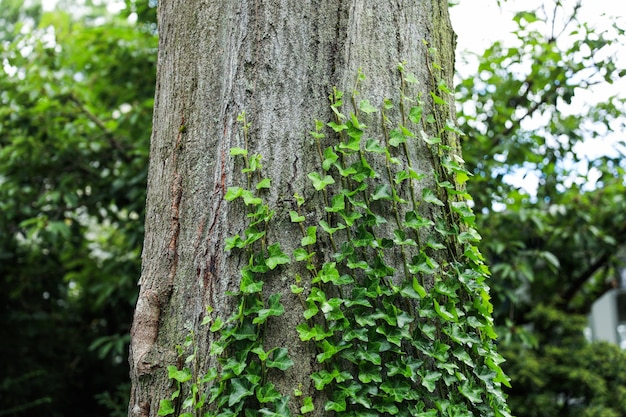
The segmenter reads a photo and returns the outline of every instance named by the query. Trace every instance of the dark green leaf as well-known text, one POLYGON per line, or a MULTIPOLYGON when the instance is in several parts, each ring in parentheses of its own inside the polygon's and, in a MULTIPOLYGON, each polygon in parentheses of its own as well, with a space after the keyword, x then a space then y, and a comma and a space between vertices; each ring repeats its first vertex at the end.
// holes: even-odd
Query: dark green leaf
POLYGON ((274 348, 272 358, 267 360, 266 365, 271 368, 277 368, 284 371, 290 368, 294 365, 294 362, 289 358, 288 353, 286 348, 274 348))

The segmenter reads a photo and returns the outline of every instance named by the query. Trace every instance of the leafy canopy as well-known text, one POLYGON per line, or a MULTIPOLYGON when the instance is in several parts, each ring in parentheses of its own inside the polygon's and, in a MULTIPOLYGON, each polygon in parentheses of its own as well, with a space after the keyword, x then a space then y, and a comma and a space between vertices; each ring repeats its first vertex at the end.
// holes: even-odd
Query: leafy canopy
MULTIPOLYGON (((0 295, 0 362, 0 389, 3 411, 19 415, 107 415, 106 406, 123 412, 127 388, 115 388, 127 379, 126 354, 131 316, 136 294, 135 282, 139 273, 148 146, 154 89, 156 38, 150 27, 138 20, 133 24, 122 15, 106 14, 105 7, 87 3, 79 16, 60 10, 43 12, 39 3, 2 0, 0 4, 0 201, 0 279, 5 290, 0 295), (93 405, 98 392, 100 407, 93 405)), ((63 10, 73 10, 68 3, 63 10)))
POLYGON ((506 359, 504 370, 512 377, 511 403, 513 415, 521 416, 624 415, 624 404, 607 392, 624 392, 625 382, 600 363, 626 359, 619 349, 599 344, 587 344, 583 336, 584 316, 598 297, 615 285, 616 270, 624 265, 618 254, 626 242, 626 200, 624 148, 624 96, 616 95, 590 103, 580 99, 596 85, 615 82, 626 73, 617 63, 615 46, 623 45, 625 31, 617 24, 602 30, 579 20, 580 3, 546 1, 543 9, 519 12, 516 16, 515 43, 509 44, 497 41, 480 56, 474 75, 463 80, 457 88, 461 105, 459 116, 461 128, 467 135, 463 144, 465 158, 474 176, 468 185, 483 238, 481 249, 488 259, 493 275, 494 318, 500 327, 501 352, 506 359), (590 142, 600 144, 615 143, 610 153, 597 155, 581 152, 590 142))

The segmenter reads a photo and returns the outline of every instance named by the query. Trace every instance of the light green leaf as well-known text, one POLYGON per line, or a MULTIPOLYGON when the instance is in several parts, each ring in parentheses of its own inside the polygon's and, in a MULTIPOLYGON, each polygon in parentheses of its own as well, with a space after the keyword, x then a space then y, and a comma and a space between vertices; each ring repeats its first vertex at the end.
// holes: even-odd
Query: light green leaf
POLYGON ((432 190, 428 188, 424 188, 422 192, 422 198, 425 202, 433 204, 440 206, 444 206, 444 203, 439 199, 436 196, 432 190))
POLYGON ((306 246, 315 244, 317 240, 316 237, 316 233, 317 227, 315 226, 311 226, 307 228, 307 235, 301 239, 301 246, 306 246))
POLYGON ((172 401, 169 400, 161 399, 159 405, 158 416, 167 416, 175 413, 175 409, 173 405, 172 401))
POLYGON ((314 187, 317 191, 319 191, 323 189, 328 185, 333 184, 335 183, 334 179, 330 176, 326 175, 322 178, 319 173, 315 172, 313 172, 308 174, 308 177, 311 181, 314 187))
POLYGON ((299 223, 305 221, 305 216, 301 216, 295 211, 292 210, 289 212, 290 216, 291 222, 295 223, 299 223))
POLYGON ((228 187, 228 189, 224 197, 225 200, 230 201, 234 200, 242 195, 243 189, 239 187, 228 187))
POLYGON ((291 261, 289 257, 281 250, 279 243, 274 243, 268 247, 269 257, 265 259, 266 265, 272 270, 276 268, 276 266, 290 263, 291 261))
POLYGON ((261 189, 269 189, 271 186, 271 179, 267 178, 263 178, 256 186, 256 189, 260 190, 261 189))
POLYGON ((186 382, 192 378, 191 370, 188 368, 184 368, 180 370, 175 366, 171 365, 167 366, 168 373, 168 377, 175 380, 179 382, 186 382))
POLYGON ((284 312, 284 306, 280 303, 281 293, 277 293, 271 295, 268 302, 269 306, 268 308, 264 308, 258 311, 258 317, 253 319, 253 324, 261 324, 265 323, 270 316, 281 316, 284 312))
POLYGON ((378 109, 370 104, 369 100, 364 99, 366 100, 361 100, 359 104, 359 109, 362 111, 367 114, 373 113, 378 111, 378 109))
POLYGON ((305 414, 314 411, 314 406, 313 402, 312 397, 308 396, 310 397, 305 397, 303 400, 303 405, 300 409, 300 413, 305 414))

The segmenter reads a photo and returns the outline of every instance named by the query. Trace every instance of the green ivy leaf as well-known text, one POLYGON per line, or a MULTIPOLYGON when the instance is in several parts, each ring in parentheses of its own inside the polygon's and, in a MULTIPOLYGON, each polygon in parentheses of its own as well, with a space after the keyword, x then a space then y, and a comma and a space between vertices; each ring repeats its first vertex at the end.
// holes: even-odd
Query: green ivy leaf
POLYGON ((254 172, 262 168, 261 159, 262 158, 260 154, 255 154, 250 157, 248 161, 249 163, 249 167, 247 168, 242 169, 242 173, 245 173, 254 172))
MULTIPOLYGON (((399 380, 396 379, 392 380, 388 380, 382 383, 380 387, 382 391, 386 393, 389 397, 389 398, 395 402, 400 403, 410 398, 411 394, 412 388, 409 382, 405 380, 399 380)), ((393 414, 393 411, 386 411, 392 414, 393 414)))
POLYGON ((306 246, 315 244, 317 240, 316 235, 317 226, 311 226, 307 228, 307 235, 301 239, 301 246, 306 246))
POLYGON ((458 386, 458 389, 461 394, 467 398, 474 404, 480 403, 483 401, 482 397, 483 389, 477 386, 470 380, 466 380, 458 386))
POLYGON ((382 376, 381 367, 370 363, 360 363, 359 366, 358 379, 365 384, 369 384, 371 382, 382 383, 382 376))
POLYGON ((233 156, 241 155, 246 156, 248 155, 248 151, 245 149, 237 147, 234 147, 230 149, 230 155, 233 156))
POLYGON ((455 201, 451 203, 451 207, 453 211, 459 214, 466 224, 473 226, 475 222, 475 215, 471 209, 467 204, 467 202, 463 201, 455 201))
POLYGON ((295 211, 292 210, 289 212, 290 216, 291 222, 295 223, 299 223, 305 221, 305 216, 301 216, 295 211))
POLYGON ((451 312, 444 306, 440 305, 437 301, 438 300, 433 300, 434 308, 438 315, 443 319, 447 321, 454 321, 454 322, 458 321, 458 318, 455 313, 451 312))
POLYGON ((381 184, 376 187, 374 192, 371 196, 372 200, 376 201, 379 200, 391 200, 393 196, 393 193, 391 187, 387 184, 381 184))
POLYGON ((308 177, 311 181, 314 187, 317 191, 319 191, 323 189, 328 185, 333 184, 335 183, 334 179, 330 176, 326 175, 322 178, 319 173, 315 172, 313 172, 308 174, 308 177))
POLYGON ((219 317, 218 317, 214 320, 213 324, 210 327, 210 331, 212 332, 216 332, 220 330, 224 325, 224 324, 223 320, 219 317))
POLYGON ((413 378, 413 371, 411 367, 410 367, 400 359, 397 360, 392 362, 386 362, 385 366, 387 370, 388 377, 396 375, 401 375, 407 378, 413 378))
POLYGON ((410 211, 405 214, 405 220, 403 226, 416 230, 419 230, 420 228, 433 226, 434 224, 433 220, 426 219, 420 216, 414 211, 410 211))
POLYGON ((337 161, 339 157, 335 152, 333 148, 334 147, 327 147, 324 151, 324 161, 322 162, 322 166, 324 170, 324 171, 328 171, 337 161))
POLYGON ((462 244, 469 243, 474 243, 479 241, 482 239, 480 235, 475 229, 471 228, 467 231, 462 232, 457 236, 457 240, 462 244))
POLYGON ((277 348, 273 349, 272 358, 267 360, 266 365, 271 368, 277 368, 284 371, 290 368, 294 365, 294 362, 289 358, 288 353, 286 348, 277 348))
POLYGON ((284 306, 280 303, 281 293, 274 293, 269 298, 269 307, 261 309, 258 313, 258 317, 254 318, 253 324, 262 324, 266 322, 269 317, 274 316, 281 316, 284 312, 284 306))
POLYGON ((375 178, 377 175, 375 171, 371 167, 362 155, 361 159, 350 166, 356 171, 352 175, 352 179, 357 182, 361 182, 368 178, 375 178))
POLYGON ((387 152, 387 149, 383 146, 382 146, 378 140, 374 139, 367 139, 366 142, 365 147, 365 151, 369 152, 382 154, 387 152))
POLYGON ((175 409, 171 400, 161 399, 159 405, 158 416, 166 416, 175 413, 175 409))
POLYGON ((357 174, 357 170, 355 166, 351 166, 347 168, 345 168, 339 163, 335 163, 333 166, 336 168, 342 177, 346 177, 357 174))
POLYGON ((340 194, 333 196, 331 204, 333 205, 330 207, 325 207, 326 212, 338 212, 341 210, 345 209, 345 200, 344 195, 340 194))
POLYGON ((373 235, 366 229, 364 225, 360 225, 356 233, 356 235, 353 239, 353 243, 355 247, 360 247, 371 246, 375 240, 373 235))
POLYGON ((473 360, 469 354, 464 348, 458 347, 452 351, 452 355, 459 360, 464 363, 471 368, 475 368, 475 364, 473 360))
POLYGON ((257 197, 255 197, 253 193, 247 190, 242 190, 241 195, 246 205, 258 205, 262 204, 262 199, 257 197))
POLYGON ((247 351, 243 351, 242 354, 237 354, 233 357, 228 357, 223 367, 222 371, 224 374, 228 374, 231 372, 236 376, 241 375, 246 368, 247 351))
POLYGON ((318 346, 322 349, 322 352, 317 355, 317 359, 320 364, 327 360, 331 358, 343 350, 350 348, 352 345, 351 343, 341 342, 337 345, 330 343, 328 339, 324 339, 318 346))
POLYGON ((303 405, 300 409, 300 413, 305 414, 314 411, 314 406, 313 402, 312 397, 308 396, 310 397, 305 397, 303 400, 303 405))
POLYGON ((290 263, 291 261, 289 257, 281 250, 279 243, 274 243, 267 248, 269 253, 269 257, 265 261, 267 266, 272 270, 276 268, 276 266, 290 263))
POLYGON ((430 393, 434 392, 437 383, 441 377, 442 373, 438 371, 429 371, 421 368, 418 372, 421 378, 421 385, 426 388, 430 393))
POLYGON ((309 252, 305 249, 303 248, 298 248, 293 251, 294 260, 299 261, 306 261, 312 258, 315 254, 315 252, 309 252))
POLYGON ((408 116, 410 121, 417 125, 420 125, 422 118, 423 108, 420 106, 413 106, 409 111, 409 116, 408 116))
POLYGON ((335 401, 331 400, 328 400, 325 404, 325 410, 328 411, 342 412, 346 410, 346 402, 344 397, 343 399, 339 399, 335 401))
POLYGON ((336 268, 336 262, 327 262, 323 264, 323 265, 317 276, 313 279, 313 283, 319 282, 320 280, 325 283, 333 282, 339 279, 339 272, 336 268))
MULTIPOLYGON (((275 409, 276 410, 272 410, 265 408, 260 409, 259 412, 262 415, 270 417, 291 417, 291 415, 288 406, 289 401, 290 397, 288 396, 282 396, 279 401, 275 402, 274 401, 275 409)), ((220 417, 219 415, 215 417, 220 417)))
MULTIPOLYGON (((439 267, 439 264, 432 258, 428 256, 423 252, 420 252, 419 256, 413 257, 412 262, 408 266, 409 271, 413 274, 425 274, 430 275, 434 274, 439 267)), ((414 287, 415 290, 415 284, 414 287)))
POLYGON ((338 151, 344 155, 348 154, 352 154, 360 150, 360 138, 363 133, 362 130, 350 129, 348 133, 349 137, 347 143, 341 142, 338 146, 338 151))
POLYGON ((427 322, 423 322, 419 324, 418 325, 418 326, 422 333, 431 340, 435 340, 437 333, 437 328, 434 324, 427 322))
POLYGON ((243 189, 240 187, 228 187, 228 189, 224 197, 224 199, 228 201, 232 201, 242 195, 243 189))
POLYGON ((431 91, 430 94, 433 99, 434 103, 438 105, 445 105, 447 104, 446 101, 439 96, 435 93, 431 91))
POLYGON ((346 223, 347 226, 349 227, 353 225, 355 221, 363 217, 364 216, 360 213, 355 211, 350 211, 343 210, 339 211, 339 213, 342 218, 346 223))
POLYGON ((184 368, 180 370, 175 366, 171 365, 167 366, 168 374, 168 378, 173 379, 181 383, 188 381, 192 378, 192 374, 190 368, 184 368))
POLYGON ((307 341, 313 339, 319 341, 331 336, 332 336, 333 332, 324 330, 322 326, 318 324, 314 325, 313 329, 309 327, 307 323, 302 323, 296 327, 296 331, 297 330, 302 341, 307 341))
POLYGON ((391 130, 389 133, 389 145, 394 146, 392 147, 397 147, 401 144, 406 142, 406 138, 402 132, 401 130, 396 128, 396 129, 391 130))
POLYGON ((346 331, 342 337, 342 340, 348 342, 352 340, 357 339, 366 342, 368 341, 368 332, 366 328, 351 328, 346 331))
MULTIPOLYGON (((440 144, 442 141, 440 137, 430 137, 422 130, 421 129, 420 134, 420 135, 423 141, 427 143, 429 145, 433 145, 440 144)), ((433 123, 435 122, 434 117, 431 121, 432 115, 429 115, 427 119, 429 122, 433 123)))
POLYGON ((405 78, 404 78, 407 83, 412 84, 419 84, 419 81, 416 76, 412 73, 411 72, 407 72, 405 78))
POLYGON ((444 206, 444 203, 440 200, 439 200, 431 189, 427 188, 424 188, 422 192, 422 198, 425 202, 433 204, 440 206, 444 206))
POLYGON ((242 242, 240 244, 242 249, 243 248, 251 244, 264 237, 266 232, 264 231, 259 231, 257 230, 253 227, 249 227, 249 228, 245 230, 245 235, 246 239, 242 242))
POLYGON ((374 351, 366 350, 362 349, 358 349, 355 354, 355 356, 358 360, 363 361, 369 362, 375 365, 381 365, 381 358, 380 354, 374 351))
POLYGON ((258 190, 263 189, 269 189, 271 186, 271 179, 267 178, 263 178, 256 186, 257 191, 258 190))
POLYGON ((281 395, 276 389, 273 383, 269 382, 264 385, 257 388, 256 393, 256 397, 260 403, 272 403, 280 399, 281 395))
POLYGON ((340 223, 335 227, 334 228, 329 225, 325 220, 320 220, 319 223, 323 230, 330 235, 332 235, 339 230, 342 230, 346 228, 346 226, 340 223))
POLYGON ((344 130, 348 129, 348 126, 345 124, 339 124, 334 122, 330 122, 326 125, 330 127, 336 132, 339 133, 344 130))
POLYGON ((251 352, 256 354, 262 362, 266 361, 269 356, 269 352, 265 352, 262 346, 257 346, 251 350, 251 352))
POLYGON ((230 380, 231 389, 228 398, 228 406, 231 407, 236 404, 241 402, 245 398, 254 394, 254 393, 250 388, 250 383, 243 378, 235 378, 230 380))
POLYGON ((378 111, 378 109, 370 104, 369 100, 365 99, 359 102, 359 109, 365 113, 368 114, 374 113, 378 111))
POLYGON ((254 279, 254 275, 249 269, 245 269, 241 271, 241 277, 240 290, 244 293, 249 294, 261 292, 263 287, 263 281, 257 281, 254 279))
POLYGON ((400 329, 392 327, 389 327, 385 325, 381 325, 376 328, 376 332, 385 336, 388 341, 396 346, 401 347, 402 341, 405 340, 410 340, 411 338, 410 334, 407 329, 400 329))
POLYGON ((349 372, 345 371, 340 372, 335 366, 331 372, 324 370, 311 374, 311 378, 314 382, 317 390, 321 390, 327 385, 334 380, 339 383, 349 380, 353 378, 349 372))
POLYGON ((225 250, 228 251, 233 249, 234 248, 241 248, 245 247, 245 242, 241 239, 239 235, 235 235, 235 236, 226 239, 225 244, 225 250))
POLYGON ((400 246, 405 245, 416 246, 417 244, 414 240, 406 237, 406 233, 402 230, 395 230, 394 232, 394 236, 393 243, 396 245, 400 246))

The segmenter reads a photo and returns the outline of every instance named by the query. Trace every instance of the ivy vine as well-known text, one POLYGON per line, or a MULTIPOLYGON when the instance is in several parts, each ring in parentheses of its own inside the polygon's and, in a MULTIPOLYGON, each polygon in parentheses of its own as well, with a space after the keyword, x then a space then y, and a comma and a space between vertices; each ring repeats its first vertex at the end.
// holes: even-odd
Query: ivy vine
MULTIPOLYGON (((229 187, 225 197, 229 201, 241 200, 248 209, 247 230, 226 240, 227 251, 244 251, 249 263, 242 269, 235 312, 227 318, 214 317, 209 307, 204 322, 216 336, 209 353, 216 357, 219 365, 202 374, 193 366, 197 363, 192 331, 178 351, 185 365, 167 367, 175 388, 170 398, 161 401, 158 415, 222 417, 246 415, 290 416, 291 395, 280 393, 268 378, 268 370, 284 371, 295 365, 283 346, 265 351, 264 326, 268 319, 284 314, 280 293, 263 296, 264 275, 287 263, 304 263, 310 275, 296 278, 290 288, 303 304, 303 322, 296 327, 301 340, 317 346, 320 370, 310 375, 316 389, 326 391, 325 411, 341 416, 510 416, 500 385, 510 385, 499 365, 503 360, 496 350, 487 281, 489 272, 475 244, 480 237, 474 228, 474 217, 461 184, 470 178, 455 150, 448 145, 447 135, 460 133, 451 120, 441 120, 440 114, 447 114, 451 91, 441 77, 434 48, 427 48, 435 89, 427 96, 408 97, 406 91, 418 80, 401 65, 397 65, 403 84, 397 104, 387 99, 379 110, 366 99, 357 102, 358 86, 366 77, 360 72, 348 107, 345 94, 335 88, 329 97, 333 120, 326 122, 317 121, 311 134, 319 157, 319 170, 308 174, 313 189, 323 196, 325 216, 311 226, 300 211, 305 199, 296 193, 297 210, 289 211, 290 221, 298 226, 302 234, 300 247, 287 255, 278 242, 268 242, 268 228, 276 212, 262 200, 263 190, 271 187, 271 180, 262 176, 261 155, 251 154, 247 146, 249 125, 243 112, 239 117, 247 147, 231 149, 231 156, 242 159, 248 187, 229 187), (434 173, 418 172, 409 149, 422 140, 431 153, 434 173), (327 239, 334 253, 321 261, 314 255, 318 239, 327 239), (380 121, 382 137, 372 140, 366 122, 380 121), (394 123, 389 115, 395 114, 399 121, 394 123)), ((312 397, 299 398, 298 407, 302 415, 315 411, 312 397)), ((296 388, 294 397, 303 394, 296 388)))

